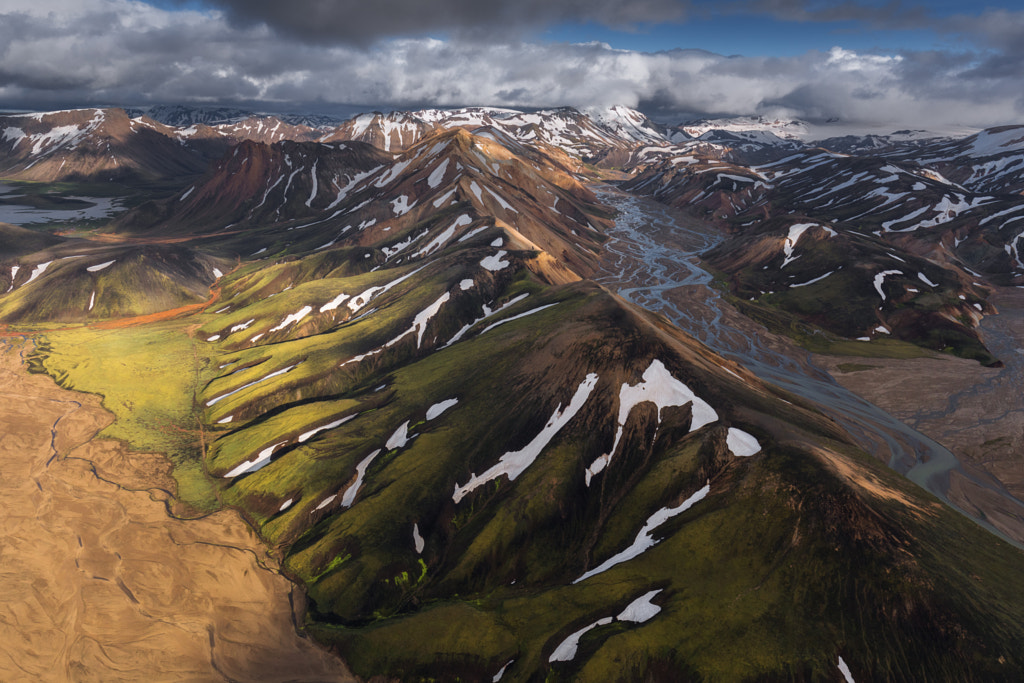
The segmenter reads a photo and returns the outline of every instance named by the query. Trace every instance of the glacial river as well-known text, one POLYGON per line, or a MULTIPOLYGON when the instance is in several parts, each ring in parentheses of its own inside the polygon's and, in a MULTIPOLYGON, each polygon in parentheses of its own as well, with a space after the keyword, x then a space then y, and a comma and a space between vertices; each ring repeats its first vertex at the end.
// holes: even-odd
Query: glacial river
MULTIPOLYGON (((699 255, 723 239, 718 229, 655 201, 637 197, 608 186, 595 187, 601 201, 619 210, 615 226, 611 231, 602 275, 595 279, 629 301, 663 315, 721 355, 737 361, 764 380, 811 401, 840 423, 865 449, 888 462, 890 466, 952 506, 957 507, 949 498, 950 474, 955 471, 969 482, 969 487, 998 499, 1003 510, 1015 515, 1024 514, 1024 505, 991 479, 967 468, 946 448, 841 386, 825 371, 815 365, 809 353, 782 340, 770 338, 764 329, 736 313, 711 286, 712 276, 700 266, 699 255)), ((1024 549, 986 522, 971 514, 967 515, 996 534, 1024 549)))

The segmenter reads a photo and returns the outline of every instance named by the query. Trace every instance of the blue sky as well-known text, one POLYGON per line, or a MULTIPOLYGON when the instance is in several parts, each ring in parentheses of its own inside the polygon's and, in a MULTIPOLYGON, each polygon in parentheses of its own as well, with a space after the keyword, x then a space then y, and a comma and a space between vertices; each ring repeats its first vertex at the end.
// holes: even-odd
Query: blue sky
MULTIPOLYGON (((615 48, 651 52, 675 49, 700 49, 727 55, 782 57, 794 56, 813 50, 825 52, 835 46, 858 51, 893 53, 915 51, 971 49, 971 43, 962 36, 948 30, 940 31, 936 24, 959 15, 978 15, 985 10, 1020 10, 1020 3, 1000 2, 975 5, 949 0, 934 0, 926 3, 906 3, 894 18, 884 16, 892 3, 866 2, 857 3, 866 10, 877 9, 880 15, 875 21, 850 19, 840 20, 795 20, 780 12, 735 9, 731 12, 714 10, 715 4, 693 7, 685 19, 641 24, 621 29, 612 28, 593 21, 562 22, 537 33, 537 38, 546 41, 574 43, 592 41, 604 42, 615 48), (913 21, 918 12, 932 21, 913 21)), ((807 3, 821 10, 837 7, 841 3, 807 3)))
POLYGON ((267 110, 381 109, 481 105, 532 108, 569 105, 583 108, 625 104, 668 122, 713 116, 757 115, 839 122, 850 129, 921 128, 959 130, 1024 121, 1024 8, 1005 0, 980 6, 942 0, 936 2, 776 0, 442 0, 176 0, 2 0, 0 14, 0 105, 11 108, 178 103, 230 105, 267 110))
POLYGON ((707 19, 695 18, 685 22, 639 26, 631 30, 616 30, 594 24, 567 23, 551 27, 539 34, 538 38, 546 41, 575 43, 591 41, 605 42, 614 48, 650 52, 675 49, 700 49, 725 55, 764 56, 776 57, 793 56, 813 50, 826 52, 836 45, 860 51, 893 53, 908 50, 948 49, 954 45, 951 39, 926 30, 867 29, 855 22, 833 22, 812 25, 760 16, 737 16, 707 19))

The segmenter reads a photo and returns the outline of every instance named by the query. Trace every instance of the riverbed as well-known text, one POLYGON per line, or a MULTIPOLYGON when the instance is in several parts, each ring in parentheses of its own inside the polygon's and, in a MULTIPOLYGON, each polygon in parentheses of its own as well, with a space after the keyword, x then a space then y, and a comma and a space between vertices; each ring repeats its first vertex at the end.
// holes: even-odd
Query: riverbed
MULTIPOLYGON (((701 267, 699 255, 723 239, 717 228, 655 201, 605 186, 596 188, 601 200, 619 210, 597 280, 633 303, 665 315, 679 327, 725 357, 740 362, 759 377, 808 400, 838 421, 866 450, 998 535, 1024 548, 1024 504, 999 481, 969 461, 960 460, 947 446, 910 426, 838 382, 811 354, 738 313, 711 285, 714 277, 701 267)), ((1013 399, 1019 407, 1022 393, 1017 391, 1013 399)), ((1012 387, 1014 370, 1005 374, 1012 387)), ((987 381, 980 371, 975 382, 987 381)))

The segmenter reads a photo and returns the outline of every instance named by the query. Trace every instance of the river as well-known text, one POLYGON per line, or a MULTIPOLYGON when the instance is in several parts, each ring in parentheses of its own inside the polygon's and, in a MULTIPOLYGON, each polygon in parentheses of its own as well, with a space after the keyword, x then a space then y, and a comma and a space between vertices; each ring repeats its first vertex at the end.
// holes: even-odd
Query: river
POLYGON ((19 203, 18 199, 22 196, 18 187, 0 183, 0 223, 5 223, 22 226, 33 224, 92 220, 106 218, 121 210, 121 199, 105 197, 61 197, 70 205, 63 208, 56 206, 48 208, 39 208, 26 203, 19 203))
POLYGON ((959 461, 949 449, 920 433, 836 382, 830 374, 815 364, 810 354, 737 313, 711 286, 714 277, 700 266, 699 255, 724 239, 717 228, 650 199, 634 196, 607 185, 594 188, 603 202, 619 210, 598 281, 631 302, 661 314, 723 356, 738 361, 762 379, 811 401, 840 423, 863 448, 995 534, 1024 549, 1023 538, 1007 536, 1008 526, 997 528, 978 516, 990 509, 1015 520, 1024 518, 1024 505, 990 477, 959 461), (959 506, 949 499, 950 474, 957 473, 959 506))

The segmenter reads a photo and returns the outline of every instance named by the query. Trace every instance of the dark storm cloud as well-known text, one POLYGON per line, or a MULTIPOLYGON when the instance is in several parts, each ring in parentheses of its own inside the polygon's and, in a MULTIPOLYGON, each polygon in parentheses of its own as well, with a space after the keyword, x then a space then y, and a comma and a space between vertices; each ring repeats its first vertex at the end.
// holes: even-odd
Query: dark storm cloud
POLYGON ((741 0, 722 3, 717 6, 720 11, 748 14, 752 13, 763 14, 787 21, 810 22, 837 22, 848 21, 861 22, 872 27, 893 29, 920 28, 934 22, 924 3, 908 3, 897 0, 883 4, 847 1, 838 3, 809 0, 741 0))
POLYGON ((419 0, 298 0, 210 0, 210 4, 224 10, 232 20, 244 25, 263 23, 284 34, 307 40, 368 45, 381 38, 438 33, 465 33, 476 35, 540 27, 564 21, 587 21, 624 29, 642 23, 678 20, 684 16, 689 0, 437 0, 430 2, 419 0))

